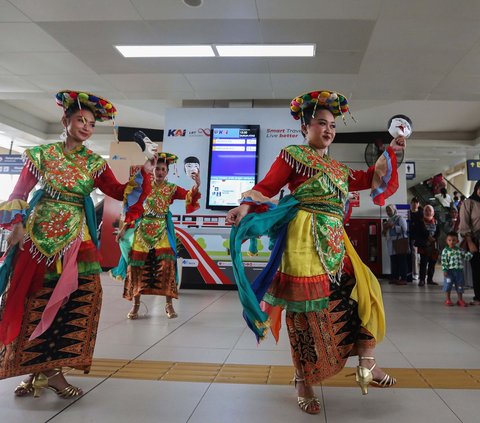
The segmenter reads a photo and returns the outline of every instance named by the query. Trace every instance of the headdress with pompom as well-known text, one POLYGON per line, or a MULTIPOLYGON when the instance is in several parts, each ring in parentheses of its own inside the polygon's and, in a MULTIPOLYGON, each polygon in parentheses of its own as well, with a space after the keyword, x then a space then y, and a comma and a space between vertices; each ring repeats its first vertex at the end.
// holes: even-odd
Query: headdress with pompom
POLYGON ((293 99, 290 104, 290 110, 291 114, 295 120, 302 120, 304 123, 303 114, 305 109, 313 105, 314 106, 312 117, 314 116, 317 108, 326 108, 332 113, 335 118, 341 116, 345 124, 345 114, 348 113, 354 119, 350 112, 347 98, 342 94, 328 90, 319 90, 301 94, 293 99))

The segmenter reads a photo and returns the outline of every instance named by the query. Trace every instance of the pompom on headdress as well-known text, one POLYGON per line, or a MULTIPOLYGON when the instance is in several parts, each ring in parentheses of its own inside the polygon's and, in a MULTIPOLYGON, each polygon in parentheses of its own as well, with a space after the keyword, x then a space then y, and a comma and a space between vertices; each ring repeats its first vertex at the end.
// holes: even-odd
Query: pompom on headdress
POLYGON ((158 159, 157 163, 165 163, 168 165, 173 164, 177 162, 178 158, 175 154, 166 152, 159 152, 157 155, 158 159))
POLYGON ((74 104, 78 104, 79 109, 81 110, 83 105, 93 112, 96 120, 101 122, 109 120, 114 120, 117 111, 114 105, 109 101, 101 97, 82 91, 68 90, 64 90, 56 93, 56 103, 66 111, 74 104))
POLYGON ((326 108, 333 114, 334 118, 341 116, 344 123, 346 124, 345 115, 347 112, 353 120, 355 120, 351 114, 347 98, 342 94, 328 90, 319 90, 302 94, 294 98, 290 104, 290 113, 295 120, 302 120, 302 124, 304 121, 304 109, 305 109, 313 105, 314 106, 312 117, 315 115, 317 108, 326 108))

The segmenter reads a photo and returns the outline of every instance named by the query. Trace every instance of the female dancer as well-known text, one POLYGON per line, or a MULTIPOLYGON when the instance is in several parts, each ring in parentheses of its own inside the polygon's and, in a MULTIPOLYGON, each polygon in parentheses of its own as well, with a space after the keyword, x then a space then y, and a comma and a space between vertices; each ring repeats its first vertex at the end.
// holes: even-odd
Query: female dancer
POLYGON ((382 298, 378 281, 359 258, 345 233, 343 225, 344 208, 349 191, 371 188, 374 202, 383 206, 385 198, 397 190, 396 158, 392 147, 402 149, 406 145, 403 137, 396 137, 374 166, 365 171, 354 171, 329 157, 326 153, 335 136, 335 118, 349 111, 347 101, 343 95, 328 91, 317 91, 300 96, 292 101, 291 111, 294 118, 303 120, 301 126, 307 145, 294 145, 284 148, 263 180, 244 194, 242 204, 227 214, 227 221, 236 225, 232 230, 230 244, 234 270, 247 323, 259 339, 264 337, 269 326, 278 341, 282 310, 286 309, 286 321, 295 372, 295 383, 298 394, 298 405, 305 412, 317 415, 320 411, 320 402, 314 393, 312 385, 339 372, 350 355, 359 355, 356 377, 364 395, 370 384, 385 387, 393 385, 396 381, 375 364, 374 345, 384 337, 385 327, 382 298), (269 264, 251 286, 246 278, 241 261, 241 242, 245 239, 267 233, 275 243, 269 264), (287 183, 291 193, 274 206, 271 199, 287 183))
POLYGON ((133 302, 132 308, 126 317, 137 320, 141 295, 161 295, 166 297, 166 303, 165 310, 168 318, 174 318, 178 316, 173 307, 172 298, 178 299, 176 263, 176 239, 169 206, 175 199, 186 200, 186 212, 191 213, 199 208, 199 197, 200 177, 198 172, 192 172, 192 178, 196 184, 188 191, 166 180, 169 170, 169 165, 177 161, 177 155, 161 152, 158 156, 157 164, 154 171, 152 189, 144 204, 145 211, 138 221, 124 225, 117 238, 120 243, 122 254, 119 265, 111 271, 111 275, 118 279, 124 279, 124 290, 123 297, 133 302))
POLYGON ((8 239, 8 254, 0 271, 0 295, 5 289, 0 310, 0 379, 31 373, 15 390, 16 396, 39 395, 43 388, 48 388, 64 399, 82 395, 82 390, 69 384, 62 375, 62 367, 68 366, 89 372, 94 348, 101 304, 102 293, 99 275, 101 269, 98 261, 95 213, 90 194, 97 187, 111 197, 123 200, 127 195, 131 205, 126 216, 126 221, 132 221, 131 213, 142 208, 143 201, 150 189, 148 174, 156 166, 154 162, 148 163, 126 184, 119 183, 103 158, 86 148, 83 143, 93 135, 96 121, 112 120, 117 110, 109 101, 85 92, 63 91, 56 95, 57 104, 63 108, 64 141, 33 147, 25 152, 25 166, 8 201, 0 204, 0 225, 13 229, 8 239), (41 186, 27 204, 27 196, 38 182, 41 186))

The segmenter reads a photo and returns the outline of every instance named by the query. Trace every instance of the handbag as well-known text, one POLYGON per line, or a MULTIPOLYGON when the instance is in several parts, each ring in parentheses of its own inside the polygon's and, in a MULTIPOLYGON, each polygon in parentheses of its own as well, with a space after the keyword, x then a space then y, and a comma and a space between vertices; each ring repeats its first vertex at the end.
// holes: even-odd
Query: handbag
POLYGON ((407 238, 397 238, 392 241, 393 247, 395 254, 407 254, 410 252, 409 243, 409 239, 407 238))
POLYGON ((404 232, 402 227, 402 232, 401 237, 400 239, 397 235, 397 239, 392 240, 392 244, 394 251, 395 254, 405 255, 410 253, 409 238, 404 236, 404 232))

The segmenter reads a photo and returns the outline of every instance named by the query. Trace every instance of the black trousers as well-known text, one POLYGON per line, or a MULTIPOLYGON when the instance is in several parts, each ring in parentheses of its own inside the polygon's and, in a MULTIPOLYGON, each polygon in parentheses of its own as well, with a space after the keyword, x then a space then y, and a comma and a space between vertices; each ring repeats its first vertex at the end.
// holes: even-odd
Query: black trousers
POLYGON ((424 283, 426 279, 427 282, 432 282, 435 269, 436 260, 431 258, 430 256, 422 254, 420 254, 420 262, 419 281, 424 283))
POLYGON ((407 260, 408 254, 396 254, 390 256, 391 266, 391 278, 394 280, 407 280, 407 260))
POLYGON ((472 275, 474 294, 474 300, 479 301, 480 301, 480 252, 476 252, 478 253, 474 253, 473 257, 470 262, 472 270, 472 275))

